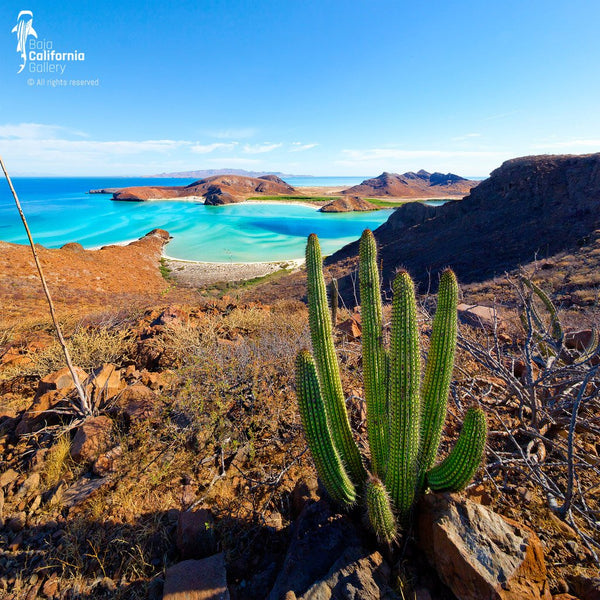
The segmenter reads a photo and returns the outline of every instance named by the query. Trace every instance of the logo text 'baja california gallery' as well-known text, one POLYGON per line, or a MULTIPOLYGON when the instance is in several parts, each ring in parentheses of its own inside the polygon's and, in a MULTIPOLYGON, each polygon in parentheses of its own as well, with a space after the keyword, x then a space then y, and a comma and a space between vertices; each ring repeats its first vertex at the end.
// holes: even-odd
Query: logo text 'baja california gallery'
POLYGON ((11 32, 17 34, 17 52, 21 57, 21 62, 18 73, 22 72, 28 63, 28 71, 32 73, 55 73, 64 74, 68 62, 80 62, 85 61, 85 53, 78 50, 63 52, 56 51, 52 40, 45 39, 39 40, 38 35, 33 26, 33 13, 29 10, 23 10, 18 13, 17 22, 11 32))

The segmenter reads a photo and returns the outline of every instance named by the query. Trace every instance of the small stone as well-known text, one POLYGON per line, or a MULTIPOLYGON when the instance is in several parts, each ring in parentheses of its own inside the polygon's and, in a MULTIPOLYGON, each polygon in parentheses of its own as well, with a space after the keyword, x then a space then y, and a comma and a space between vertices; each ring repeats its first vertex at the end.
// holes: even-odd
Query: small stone
POLYGON ((283 519, 281 514, 276 511, 272 511, 265 519, 265 526, 275 531, 280 531, 283 527, 283 519))
POLYGON ((171 567, 166 571, 163 600, 229 600, 230 596, 228 592, 224 556, 223 552, 200 560, 185 560, 171 567))
POLYGON ((50 577, 44 584, 42 588, 42 593, 48 598, 52 598, 57 595, 59 586, 59 579, 55 577, 50 577))
POLYGON ((29 514, 31 515, 40 507, 42 499, 42 497, 39 493, 34 499, 29 508, 29 514))
POLYGON ((308 502, 312 501, 316 502, 319 498, 318 491, 318 480, 314 477, 310 477, 305 479, 300 479, 296 484, 292 493, 292 506, 294 515, 297 516, 301 513, 304 507, 308 502))
POLYGON ((25 512, 19 512, 10 516, 7 520, 7 525, 10 530, 16 533, 20 531, 25 527, 26 523, 26 516, 25 512))
POLYGON ((30 495, 39 488, 40 484, 40 475, 38 472, 34 472, 27 478, 23 484, 19 489, 16 495, 17 498, 25 496, 26 497, 30 495))
POLYGON ((19 474, 13 469, 9 469, 0 475, 0 488, 3 488, 14 482, 18 478, 19 474))
POLYGON ((92 467, 93 473, 99 476, 105 476, 117 470, 122 457, 122 448, 120 445, 113 448, 107 452, 99 456, 94 463, 92 467))
POLYGON ((82 425, 78 427, 71 448, 71 455, 74 460, 81 462, 90 462, 94 460, 107 448, 110 438, 113 424, 111 418, 104 416, 87 418, 82 425))
POLYGON ((146 386, 141 384, 134 384, 124 389, 116 399, 117 411, 124 415, 128 422, 136 422, 147 418, 152 414, 154 406, 157 404, 158 400, 156 393, 146 386))

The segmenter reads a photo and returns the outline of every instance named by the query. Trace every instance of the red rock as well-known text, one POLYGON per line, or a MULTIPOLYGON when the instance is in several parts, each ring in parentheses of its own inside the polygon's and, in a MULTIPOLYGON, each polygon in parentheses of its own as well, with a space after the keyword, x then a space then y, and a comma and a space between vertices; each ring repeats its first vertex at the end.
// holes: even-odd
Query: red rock
POLYGON ((418 530, 420 545, 442 580, 450 587, 459 600, 478 600, 484 598, 499 600, 550 600, 550 595, 542 546, 536 534, 529 528, 497 514, 482 505, 450 495, 436 494, 427 494, 419 505, 418 530))
POLYGON ((152 414, 154 407, 158 401, 158 397, 155 392, 146 386, 141 384, 135 384, 125 388, 118 397, 116 401, 117 410, 126 417, 129 422, 139 421, 148 417, 152 414))
POLYGON ((214 533, 214 520, 212 514, 209 509, 202 508, 197 510, 180 512, 178 520, 176 543, 181 559, 195 559, 204 558, 213 554, 216 549, 216 545, 214 533))
POLYGON ((8 469, 0 475, 0 489, 1 489, 16 481, 19 475, 14 469, 8 469))
POLYGON ((351 340, 355 340, 361 337, 362 333, 362 328, 360 323, 355 317, 351 317, 336 325, 335 329, 345 336, 351 340))
POLYGON ((225 562, 223 552, 201 560, 190 560, 182 561, 166 570, 163 600, 229 600, 229 594, 227 586, 225 562))
POLYGON ((58 390, 52 390, 36 396, 30 408, 25 412, 16 428, 16 434, 19 435, 32 432, 46 421, 51 421, 56 420, 56 415, 45 415, 46 411, 52 409, 64 399, 64 393, 58 390))
POLYGON ((42 588, 42 593, 48 598, 53 598, 58 595, 59 583, 59 579, 56 577, 50 577, 44 584, 42 588))
POLYGON ((575 575, 569 578, 571 589, 577 596, 581 600, 600 600, 600 577, 586 577, 582 575, 575 575))
MULTIPOLYGON (((42 378, 38 385, 37 395, 41 395, 49 391, 58 390, 65 394, 67 393, 75 387, 72 376, 67 366, 66 367, 49 374, 42 378)), ((82 384, 87 378, 87 373, 78 367, 73 368, 82 384)))
POLYGON ((83 424, 78 427, 71 448, 71 455, 74 460, 82 462, 89 462, 95 460, 108 447, 112 430, 113 423, 110 418, 102 415, 97 417, 92 417, 85 420, 83 424))
POLYGON ((122 457, 122 450, 121 446, 117 446, 106 452, 100 455, 95 461, 92 467, 92 470, 95 475, 101 476, 105 476, 117 470, 122 457))
POLYGON ((93 396, 97 405, 99 405, 106 402, 118 394, 126 385, 121 380, 121 371, 113 364, 104 364, 98 372, 95 372, 91 378, 91 382, 93 390, 93 396))

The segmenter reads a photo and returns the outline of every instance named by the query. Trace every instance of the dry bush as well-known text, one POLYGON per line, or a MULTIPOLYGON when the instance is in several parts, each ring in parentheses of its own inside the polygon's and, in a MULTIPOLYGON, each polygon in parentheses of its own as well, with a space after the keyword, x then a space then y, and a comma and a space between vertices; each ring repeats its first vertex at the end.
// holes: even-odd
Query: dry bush
POLYGON ((49 450, 45 458, 42 476, 45 488, 49 489, 57 485, 63 477, 70 469, 70 451, 71 445, 69 435, 67 434, 58 438, 54 444, 49 450))
MULTIPOLYGON (((88 371, 98 367, 105 363, 114 363, 118 364, 131 357, 135 348, 131 333, 127 330, 108 328, 96 328, 78 327, 68 339, 67 344, 73 363, 83 369, 88 371)), ((34 364, 20 369, 21 374, 43 376, 64 367, 64 355, 58 342, 56 342, 40 352, 30 354, 34 364)))

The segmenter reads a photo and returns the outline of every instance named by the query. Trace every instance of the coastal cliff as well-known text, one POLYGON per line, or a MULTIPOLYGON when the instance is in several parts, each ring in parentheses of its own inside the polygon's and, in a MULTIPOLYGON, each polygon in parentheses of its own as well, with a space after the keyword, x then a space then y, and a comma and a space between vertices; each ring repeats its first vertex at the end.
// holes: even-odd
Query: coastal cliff
POLYGON ((479 183, 454 174, 430 173, 424 170, 416 172, 408 172, 401 174, 384 172, 377 177, 365 180, 360 184, 340 192, 345 195, 353 195, 365 197, 423 198, 456 197, 463 197, 479 183))
MULTIPOLYGON (((580 156, 566 155, 527 156, 506 161, 463 200, 436 208, 417 203, 406 204, 398 208, 387 221, 374 232, 379 246, 382 261, 384 286, 388 286, 398 266, 406 268, 417 281, 426 286, 430 279, 435 288, 437 272, 447 266, 453 268, 462 283, 480 281, 504 273, 536 258, 540 259, 587 243, 600 227, 600 153, 580 156)), ((354 242, 332 255, 326 262, 346 274, 357 265, 358 242, 354 242)), ((353 295, 351 278, 348 274, 340 283, 340 288, 351 301, 353 295)))

